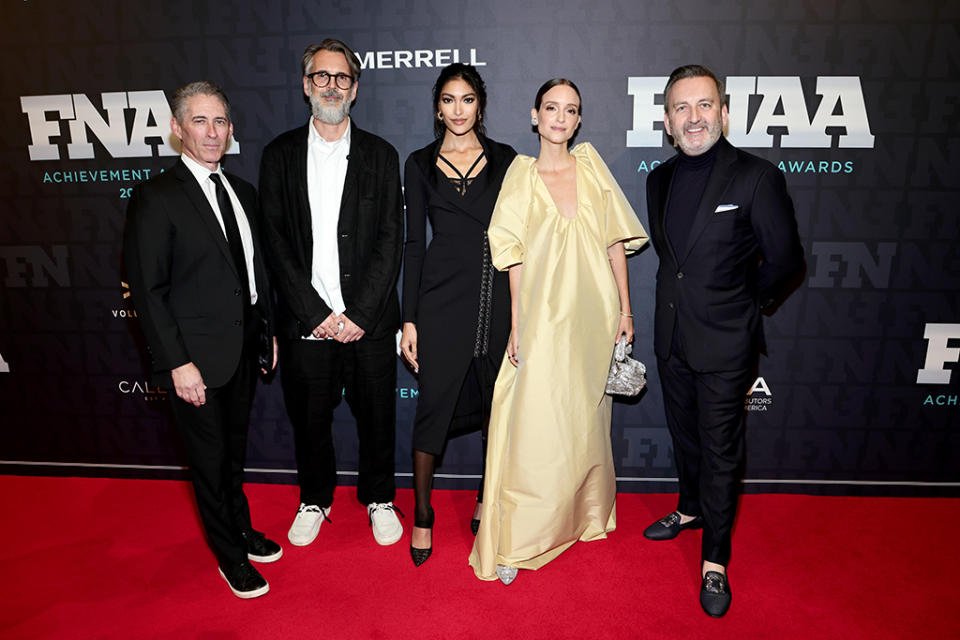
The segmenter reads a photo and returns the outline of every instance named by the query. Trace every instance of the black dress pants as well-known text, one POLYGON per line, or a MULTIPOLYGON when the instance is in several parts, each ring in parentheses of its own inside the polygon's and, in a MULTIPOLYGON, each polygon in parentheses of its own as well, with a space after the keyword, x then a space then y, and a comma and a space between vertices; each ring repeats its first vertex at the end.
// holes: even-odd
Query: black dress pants
POLYGON ((223 387, 205 389, 206 403, 198 408, 182 400, 171 390, 170 397, 171 408, 188 456, 198 509, 210 545, 220 565, 236 564, 247 560, 247 550, 241 533, 252 528, 248 502, 243 489, 243 480, 250 412, 257 378, 257 366, 254 345, 248 342, 241 355, 240 362, 232 377, 223 387))
POLYGON ((332 340, 287 339, 281 342, 281 380, 287 412, 293 426, 301 502, 325 508, 331 505, 337 477, 332 428, 334 410, 344 396, 357 423, 359 443, 359 471, 357 497, 361 503, 390 502, 395 498, 396 362, 396 342, 393 334, 373 339, 366 336, 355 342, 343 344, 332 340))
POLYGON ((726 566, 730 560, 732 531, 740 489, 740 480, 745 450, 745 399, 755 367, 717 372, 695 372, 686 361, 678 330, 675 330, 670 357, 665 360, 658 358, 658 369, 662 385, 667 423, 673 440, 675 461, 679 478, 679 492, 678 511, 686 515, 703 516, 702 560, 726 566))

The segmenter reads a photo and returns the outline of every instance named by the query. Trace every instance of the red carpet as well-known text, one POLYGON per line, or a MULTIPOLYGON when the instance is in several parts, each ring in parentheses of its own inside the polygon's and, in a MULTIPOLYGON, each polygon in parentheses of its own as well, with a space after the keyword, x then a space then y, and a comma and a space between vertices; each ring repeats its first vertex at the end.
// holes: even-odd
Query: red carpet
MULTIPOLYGON (((188 484, 182 482, 0 476, 0 559, 4 577, 0 591, 0 638, 194 638, 217 640, 240 638, 551 638, 821 638, 960 639, 960 556, 956 547, 960 502, 953 499, 896 499, 753 495, 743 497, 730 570, 734 606, 723 620, 705 617, 698 604, 699 533, 685 533, 672 542, 651 543, 640 535, 646 524, 675 506, 673 495, 623 494, 618 499, 619 528, 608 540, 577 545, 539 572, 522 572, 512 586, 478 581, 465 562, 472 542, 468 524, 472 508, 472 492, 435 491, 435 555, 418 570, 408 558, 409 535, 390 548, 375 545, 352 488, 339 489, 331 516, 314 545, 297 549, 286 543, 286 531, 298 501, 295 486, 251 485, 247 489, 256 526, 284 545, 284 557, 276 564, 260 566, 272 589, 263 598, 244 602, 231 595, 200 535, 188 484)), ((398 500, 408 532, 412 518, 412 492, 401 490, 398 500)))

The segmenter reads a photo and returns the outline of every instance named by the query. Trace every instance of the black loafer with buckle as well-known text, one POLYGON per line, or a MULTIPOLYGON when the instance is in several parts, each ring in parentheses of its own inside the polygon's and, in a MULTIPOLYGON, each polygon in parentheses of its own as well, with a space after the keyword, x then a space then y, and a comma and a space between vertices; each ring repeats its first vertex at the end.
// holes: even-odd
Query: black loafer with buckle
POLYGON ((700 515, 685 523, 681 524, 680 519, 680 514, 676 511, 669 514, 646 528, 643 535, 647 538, 653 540, 669 540, 674 538, 682 531, 688 529, 699 529, 703 528, 703 519, 700 515))
POLYGON ((714 571, 708 571, 703 578, 700 596, 700 602, 703 609, 707 614, 713 617, 721 617, 725 615, 730 607, 732 598, 729 584, 725 575, 714 571))

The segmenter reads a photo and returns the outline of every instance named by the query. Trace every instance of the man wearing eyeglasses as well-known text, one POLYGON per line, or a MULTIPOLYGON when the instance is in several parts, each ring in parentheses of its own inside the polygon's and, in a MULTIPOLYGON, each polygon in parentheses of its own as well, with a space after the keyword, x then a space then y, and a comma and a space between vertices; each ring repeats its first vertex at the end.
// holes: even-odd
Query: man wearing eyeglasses
POLYGON ((359 440, 359 472, 357 497, 366 507, 373 534, 379 545, 393 544, 401 538, 402 528, 394 508, 394 479, 396 352, 395 334, 401 324, 396 290, 403 236, 402 199, 397 151, 386 141, 356 127, 348 113, 356 97, 361 69, 354 52, 340 40, 330 39, 306 48, 302 60, 302 87, 312 109, 308 124, 280 135, 264 149, 260 172, 260 190, 265 242, 271 270, 278 283, 277 333, 280 341, 281 379, 287 411, 293 427, 301 502, 287 537, 297 547, 312 543, 330 512, 337 475, 331 428, 334 410, 344 396, 356 420, 359 440))

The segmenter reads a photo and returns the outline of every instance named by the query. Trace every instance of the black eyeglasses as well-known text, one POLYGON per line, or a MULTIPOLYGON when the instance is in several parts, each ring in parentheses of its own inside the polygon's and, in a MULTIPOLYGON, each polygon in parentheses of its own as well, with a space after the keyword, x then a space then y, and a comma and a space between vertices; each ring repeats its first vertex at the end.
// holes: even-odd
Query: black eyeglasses
POLYGON ((317 88, 326 88, 330 83, 331 78, 335 78, 335 83, 338 88, 342 90, 347 90, 351 88, 355 80, 353 76, 343 73, 332 74, 326 71, 318 71, 306 75, 317 88))

